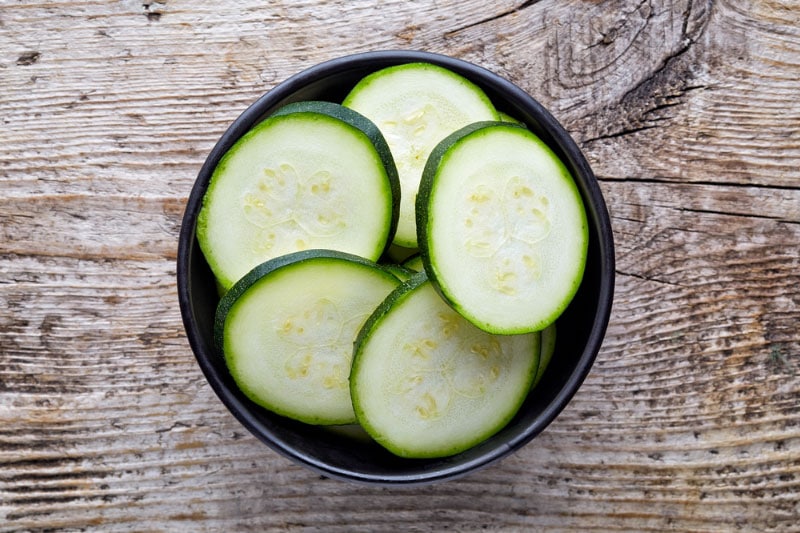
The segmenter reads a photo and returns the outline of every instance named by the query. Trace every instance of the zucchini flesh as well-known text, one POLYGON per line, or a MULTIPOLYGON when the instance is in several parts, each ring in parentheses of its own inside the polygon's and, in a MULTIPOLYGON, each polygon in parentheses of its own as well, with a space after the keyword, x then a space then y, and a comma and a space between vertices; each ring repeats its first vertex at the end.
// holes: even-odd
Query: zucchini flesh
POLYGON ((377 442, 399 456, 420 458, 449 456, 469 448, 488 438, 507 424, 525 399, 538 365, 540 333, 511 336, 492 335, 477 328, 458 314, 441 299, 422 272, 405 282, 386 299, 364 325, 357 339, 351 379, 351 394, 358 421, 377 442))
MULTIPOLYGON (((376 147, 374 140, 349 115, 303 104, 269 117, 245 134, 221 159, 213 174, 198 217, 197 236, 199 244, 221 287, 226 290, 251 269, 262 262, 292 252, 314 248, 336 249, 376 261, 389 241, 397 219, 397 181, 394 167, 376 147)), ((348 113, 355 114, 352 110, 341 108, 348 113)))
POLYGON ((286 255, 259 265, 229 290, 219 304, 215 325, 215 340, 239 389, 254 402, 278 414, 312 424, 347 424, 355 421, 349 389, 353 341, 364 322, 374 309, 400 282, 388 271, 367 260, 334 251, 313 250, 286 255))
POLYGON ((464 316, 479 327, 492 333, 513 334, 540 330, 556 320, 572 299, 582 280, 588 246, 588 225, 580 194, 568 170, 552 151, 529 130, 512 124, 496 122, 472 124, 453 134, 437 146, 426 167, 417 204, 419 246, 427 274, 446 300, 464 316))
POLYGON ((367 76, 356 85, 343 101, 343 105, 362 113, 378 126, 390 146, 398 171, 402 192, 398 225, 394 240, 395 244, 406 247, 416 247, 415 199, 425 162, 436 144, 451 133, 473 122, 500 119, 490 100, 480 88, 465 78, 447 69, 428 63, 410 63, 383 69, 367 76))
POLYGON ((424 268, 421 255, 417 254, 404 261, 403 265, 404 267, 416 272, 423 272, 424 268))
POLYGON ((491 437, 506 425, 541 378, 555 350, 555 320, 570 301, 581 280, 588 241, 586 220, 579 194, 564 165, 532 132, 512 116, 497 112, 481 89, 451 71, 421 62, 388 68, 363 78, 341 105, 325 102, 302 102, 286 105, 241 138, 221 160, 211 180, 198 221, 197 239, 217 279, 221 299, 215 323, 215 339, 236 384, 252 401, 279 414, 305 423, 335 425, 360 423, 370 436, 396 455, 413 458, 445 457, 464 451, 491 437), (394 263, 379 266, 375 262, 384 252, 394 263))

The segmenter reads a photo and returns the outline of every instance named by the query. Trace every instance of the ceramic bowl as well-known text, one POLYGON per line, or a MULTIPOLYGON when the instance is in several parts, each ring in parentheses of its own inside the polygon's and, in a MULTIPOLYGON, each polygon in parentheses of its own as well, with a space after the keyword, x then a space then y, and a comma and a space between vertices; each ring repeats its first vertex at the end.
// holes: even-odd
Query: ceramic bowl
POLYGON ((215 145, 201 169, 188 199, 179 239, 177 275, 180 308, 188 339, 197 361, 210 385, 227 408, 249 431, 278 453, 325 476, 358 482, 387 485, 432 483, 459 477, 491 464, 517 450, 540 434, 566 406, 586 377, 601 346, 609 318, 614 288, 614 251, 611 227, 605 203, 593 172, 575 142, 551 114, 522 89, 488 70, 465 61, 437 54, 411 51, 378 51, 347 56, 321 63, 301 72, 281 83, 257 100, 238 117, 215 145), (483 88, 499 110, 521 120, 559 155, 572 173, 582 196, 588 216, 590 241, 585 275, 577 295, 558 322, 559 334, 556 351, 544 377, 509 424, 489 439, 469 450, 454 456, 436 459, 403 459, 391 454, 372 441, 360 429, 349 427, 329 428, 306 425, 276 415, 252 403, 237 389, 220 354, 215 352, 212 336, 215 309, 219 300, 213 277, 198 245, 195 234, 197 216, 213 170, 223 154, 246 132, 280 106, 296 101, 317 99, 339 102, 362 77, 383 67, 422 60, 440 65, 464 76, 483 88))

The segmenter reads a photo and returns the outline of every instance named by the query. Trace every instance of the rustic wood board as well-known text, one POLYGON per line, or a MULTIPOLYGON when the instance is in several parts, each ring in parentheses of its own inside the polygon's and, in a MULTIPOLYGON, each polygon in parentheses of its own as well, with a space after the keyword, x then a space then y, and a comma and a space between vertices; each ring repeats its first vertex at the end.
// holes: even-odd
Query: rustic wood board
POLYGON ((0 531, 31 530, 171 531, 314 530, 799 531, 800 491, 800 2, 787 0, 453 1, 318 2, 102 1, 47 2, 2 0, 0 20, 0 531), (613 221, 618 255, 616 297, 606 342, 589 377, 566 411, 537 439, 510 458, 465 478, 439 485, 399 490, 353 485, 320 477, 271 452, 241 427, 217 400, 195 363, 183 331, 177 304, 175 261, 183 205, 206 154, 230 122, 259 95, 302 68, 353 51, 418 48, 474 61, 516 82, 547 106, 580 143, 599 178, 613 221))

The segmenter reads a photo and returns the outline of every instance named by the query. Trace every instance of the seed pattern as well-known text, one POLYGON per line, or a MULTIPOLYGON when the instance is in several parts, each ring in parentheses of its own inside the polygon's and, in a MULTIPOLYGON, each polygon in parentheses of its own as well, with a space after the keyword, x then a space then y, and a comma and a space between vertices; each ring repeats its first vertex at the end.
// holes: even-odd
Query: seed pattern
POLYGON ((265 168, 255 186, 245 191, 241 199, 242 214, 258 231, 257 244, 254 249, 255 254, 276 253, 307 249, 316 237, 329 237, 339 233, 346 228, 346 205, 340 199, 333 177, 329 171, 321 170, 308 175, 304 174, 288 163, 282 163, 274 167, 265 168), (292 244, 286 249, 279 249, 278 243, 292 244))
POLYGON ((431 139, 431 135, 438 131, 440 120, 438 111, 432 104, 427 103, 419 107, 412 107, 398 119, 384 120, 381 124, 381 130, 384 134, 393 152, 399 155, 395 159, 401 177, 408 176, 409 169, 420 169, 425 163, 435 141, 431 139))
POLYGON ((416 330, 408 334, 414 340, 403 343, 399 357, 409 361, 392 391, 404 398, 403 403, 410 403, 414 414, 423 422, 443 417, 451 406, 453 398, 458 395, 473 398, 486 394, 488 385, 497 380, 508 358, 501 343, 496 337, 481 331, 469 324, 455 312, 449 309, 438 312, 433 320, 421 320, 416 330))
POLYGON ((400 210, 397 233, 398 238, 416 242, 415 205, 423 168, 431 151, 438 140, 435 132, 440 131, 442 120, 436 107, 430 104, 421 104, 414 102, 398 117, 380 121, 379 126, 387 142, 394 157, 401 189, 400 210))
POLYGON ((277 335, 286 342, 297 347, 286 359, 284 369, 289 379, 299 379, 314 380, 316 385, 326 389, 346 389, 349 383, 349 373, 352 356, 352 339, 356 333, 356 329, 364 320, 364 316, 344 318, 335 302, 322 298, 307 308, 286 317, 283 322, 277 325, 277 335))
POLYGON ((551 206, 546 195, 535 190, 532 185, 532 180, 515 175, 508 179, 503 188, 493 188, 484 184, 479 184, 466 192, 465 203, 468 207, 462 221, 464 245, 467 253, 475 257, 490 259, 489 283, 498 292, 508 295, 516 294, 519 287, 539 278, 542 272, 541 259, 537 244, 548 237, 551 230, 551 206))

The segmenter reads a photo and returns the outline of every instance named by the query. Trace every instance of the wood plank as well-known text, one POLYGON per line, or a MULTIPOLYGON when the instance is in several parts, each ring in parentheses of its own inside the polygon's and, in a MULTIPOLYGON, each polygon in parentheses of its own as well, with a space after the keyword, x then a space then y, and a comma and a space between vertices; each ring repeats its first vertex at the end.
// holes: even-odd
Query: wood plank
POLYGON ((795 531, 800 505, 800 102, 800 2, 787 0, 474 1, 235 2, 30 1, 3 4, 0 19, 0 531, 52 530, 467 531, 795 531), (614 225, 618 273, 613 316, 603 348, 586 382, 563 414, 533 442, 500 463, 451 483, 400 490, 353 485, 326 479, 286 460, 256 440, 228 413, 205 382, 186 341, 177 304, 174 261, 183 207, 201 163, 217 138, 250 102, 290 75, 327 58, 379 48, 419 48, 472 60, 509 78, 543 102, 579 141, 600 180, 614 225))

